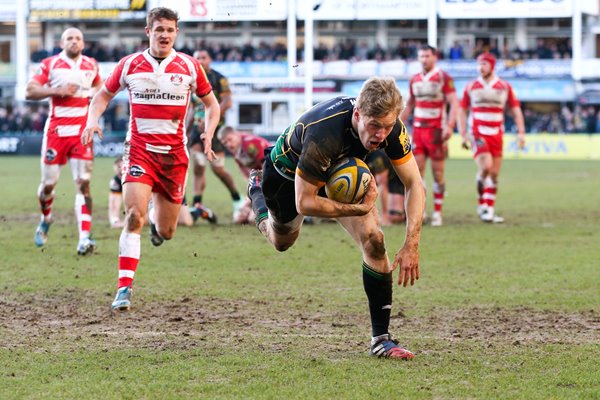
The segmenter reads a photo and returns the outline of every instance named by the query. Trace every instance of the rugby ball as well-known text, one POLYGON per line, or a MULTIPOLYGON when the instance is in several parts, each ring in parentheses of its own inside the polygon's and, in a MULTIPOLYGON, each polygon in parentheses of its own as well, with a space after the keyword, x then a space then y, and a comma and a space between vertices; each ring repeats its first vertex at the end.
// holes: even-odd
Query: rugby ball
POLYGON ((328 171, 328 179, 325 186, 325 191, 328 198, 343 203, 359 203, 366 193, 372 178, 369 168, 365 162, 355 157, 347 157, 342 159, 328 171))

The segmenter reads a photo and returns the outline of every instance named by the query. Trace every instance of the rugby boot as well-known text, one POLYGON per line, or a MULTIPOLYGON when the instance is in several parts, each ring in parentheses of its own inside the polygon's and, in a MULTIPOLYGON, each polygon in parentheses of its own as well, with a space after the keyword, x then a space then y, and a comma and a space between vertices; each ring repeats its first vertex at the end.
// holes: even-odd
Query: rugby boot
POLYGON ((35 232, 34 238, 34 242, 36 246, 40 247, 44 246, 47 241, 48 237, 48 233, 51 223, 48 223, 44 221, 41 221, 38 226, 35 232))
POLYGON ((95 240, 92 239, 88 237, 80 239, 77 247, 77 251, 78 255, 85 255, 92 254, 96 249, 97 248, 95 240))
POLYGON ((124 311, 128 311, 131 306, 131 300, 133 292, 133 289, 131 285, 119 288, 117 292, 114 300, 111 305, 111 310, 124 311))
POLYGON ((155 224, 149 221, 149 225, 150 227, 149 231, 150 235, 150 240, 153 245, 157 247, 163 244, 164 240, 159 234, 156 228, 155 224))
POLYGON ((392 338, 390 334, 384 334, 372 338, 371 343, 370 355, 375 356, 381 358, 394 358, 398 359, 407 360, 414 358, 414 354, 408 350, 398 345, 398 341, 392 338))
POLYGON ((218 221, 216 214, 209 208, 201 204, 197 203, 192 207, 190 208, 190 212, 194 221, 194 222, 200 218, 201 218, 207 221, 211 224, 216 224, 218 221))

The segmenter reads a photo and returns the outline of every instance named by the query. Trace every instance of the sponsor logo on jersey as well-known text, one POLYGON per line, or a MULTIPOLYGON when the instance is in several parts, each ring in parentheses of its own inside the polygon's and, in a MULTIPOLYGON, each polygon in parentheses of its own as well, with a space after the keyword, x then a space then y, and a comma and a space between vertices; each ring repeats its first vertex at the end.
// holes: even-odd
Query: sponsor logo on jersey
POLYGON ((49 148, 48 150, 47 148, 45 155, 45 159, 49 162, 51 162, 56 159, 57 155, 57 151, 55 149, 51 148, 49 148))
POLYGON ((142 176, 145 172, 145 170, 141 167, 137 165, 134 165, 130 167, 129 171, 129 175, 130 175, 133 177, 138 177, 142 176))
POLYGON ((180 94, 164 93, 150 93, 132 92, 133 99, 154 100, 185 100, 186 98, 185 96, 180 94))

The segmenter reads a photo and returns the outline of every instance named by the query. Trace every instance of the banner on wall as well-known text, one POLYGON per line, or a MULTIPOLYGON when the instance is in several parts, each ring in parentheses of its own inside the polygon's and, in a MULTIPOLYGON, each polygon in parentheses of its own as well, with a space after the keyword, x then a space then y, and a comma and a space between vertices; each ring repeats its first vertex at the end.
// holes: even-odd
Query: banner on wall
POLYGON ((287 19, 287 1, 261 0, 250 1, 230 0, 159 0, 157 5, 170 8, 177 11, 181 21, 229 21, 233 22, 242 21, 253 21, 270 20, 275 21, 287 19))
POLYGON ((71 0, 29 0, 29 21, 35 21, 58 20, 95 20, 114 19, 118 20, 137 19, 144 19, 146 15, 146 0, 79 0, 75 1, 71 0))
MULTIPOLYGON (((314 0, 313 13, 313 19, 318 20, 381 20, 383 15, 387 19, 399 19, 403 20, 422 19, 427 19, 430 3, 429 1, 415 0, 314 0)), ((303 21, 306 17, 307 10, 305 1, 297 0, 297 18, 303 21)))
POLYGON ((545 18, 568 17, 573 16, 573 1, 579 0, 438 0, 438 13, 441 18, 446 19, 466 19, 470 18, 474 19, 489 18, 545 18))

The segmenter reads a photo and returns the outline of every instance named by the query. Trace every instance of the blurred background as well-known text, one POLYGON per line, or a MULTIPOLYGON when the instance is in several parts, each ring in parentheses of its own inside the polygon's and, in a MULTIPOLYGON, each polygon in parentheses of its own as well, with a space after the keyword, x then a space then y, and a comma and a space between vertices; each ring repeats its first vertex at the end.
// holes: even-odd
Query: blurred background
MULTIPOLYGON (((592 136, 600 132, 600 0, 197 0, 0 0, 0 154, 38 154, 44 124, 48 114, 48 102, 24 102, 24 87, 41 59, 60 52, 59 39, 64 29, 73 25, 84 32, 86 44, 84 54, 94 57, 100 64, 102 78, 106 79, 122 56, 148 47, 144 30, 146 11, 158 5, 178 10, 180 21, 176 50, 191 54, 198 49, 207 49, 213 57, 212 67, 225 75, 232 85, 233 105, 225 118, 230 125, 273 139, 310 104, 337 95, 356 95, 365 79, 374 75, 394 75, 403 94, 408 94, 408 79, 422 68, 416 59, 418 46, 427 43, 438 48, 438 65, 454 78, 460 99, 466 82, 477 76, 475 57, 483 51, 490 51, 498 57, 497 73, 510 82, 522 104, 528 134, 546 134, 531 152, 562 154, 570 143, 562 138, 567 135, 592 136), (562 139, 547 139, 548 134, 562 139)), ((128 92, 122 92, 111 104, 103 123, 109 138, 96 148, 97 154, 110 156, 121 153, 120 145, 128 123, 128 92)), ((594 139, 573 154, 574 158, 597 158, 598 140, 594 139)), ((508 119, 506 132, 513 132, 512 120, 508 119)))

